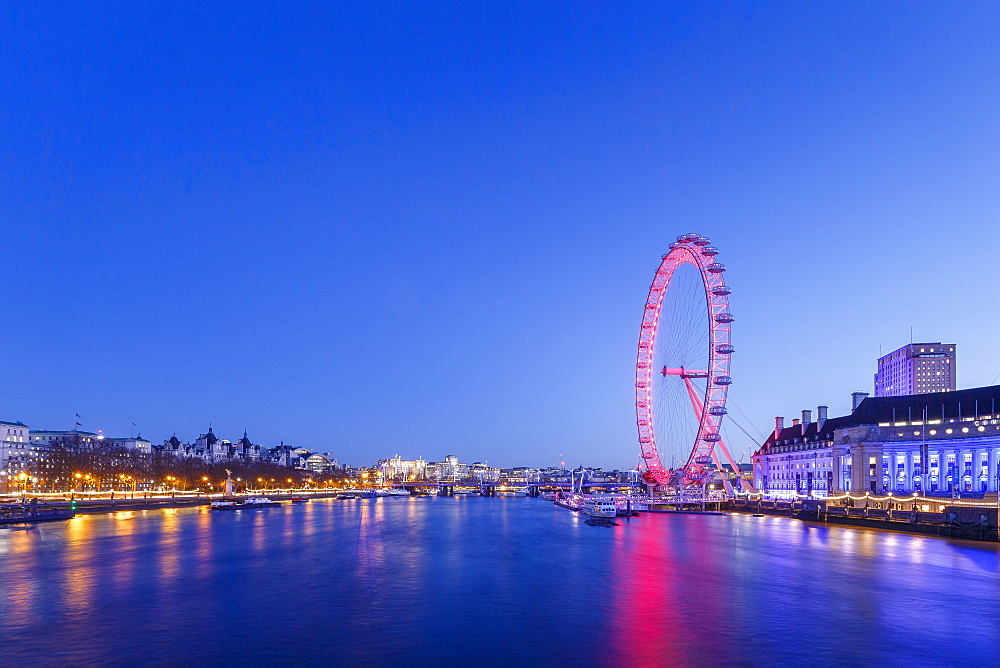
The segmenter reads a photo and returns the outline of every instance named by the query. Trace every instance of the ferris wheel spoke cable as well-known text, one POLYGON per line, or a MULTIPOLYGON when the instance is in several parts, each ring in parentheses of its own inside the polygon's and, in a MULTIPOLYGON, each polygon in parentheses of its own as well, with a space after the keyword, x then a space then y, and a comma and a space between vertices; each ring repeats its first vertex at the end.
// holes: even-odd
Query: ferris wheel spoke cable
MULTIPOLYGON (((757 440, 754 442, 762 443, 767 437, 754 423, 749 417, 732 399, 727 399, 727 405, 731 405, 744 419, 749 426, 758 434, 757 440)), ((734 416, 730 413, 730 418, 735 420, 734 416)))
POLYGON ((729 421, 733 424, 742 432, 743 432, 752 443, 758 447, 761 447, 761 442, 755 437, 748 432, 742 425, 739 421, 738 421, 730 414, 729 416, 730 420, 729 421))

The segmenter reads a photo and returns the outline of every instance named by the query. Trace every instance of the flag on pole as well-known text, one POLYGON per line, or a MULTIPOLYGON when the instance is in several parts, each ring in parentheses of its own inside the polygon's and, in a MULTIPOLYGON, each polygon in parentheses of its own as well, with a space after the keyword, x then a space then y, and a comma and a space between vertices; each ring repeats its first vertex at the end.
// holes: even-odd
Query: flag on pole
POLYGON ((80 414, 78 413, 75 414, 76 418, 76 426, 82 426, 82 423, 80 422, 81 418, 80 414))

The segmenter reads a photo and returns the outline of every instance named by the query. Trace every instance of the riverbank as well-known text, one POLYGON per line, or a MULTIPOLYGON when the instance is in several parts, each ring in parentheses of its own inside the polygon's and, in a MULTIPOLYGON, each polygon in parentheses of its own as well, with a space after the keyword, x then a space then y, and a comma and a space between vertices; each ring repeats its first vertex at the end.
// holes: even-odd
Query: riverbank
POLYGON ((1000 534, 997 508, 986 507, 947 506, 939 513, 832 506, 821 500, 787 501, 764 501, 737 499, 724 503, 725 510, 732 512, 781 516, 794 518, 805 522, 869 528, 914 534, 992 542, 1000 542, 1000 534))
MULTIPOLYGON (((73 510, 77 514, 93 514, 124 511, 147 510, 207 506, 214 500, 222 498, 218 495, 201 495, 193 496, 135 498, 53 500, 37 503, 37 510, 55 510, 60 511, 73 510)), ((335 491, 277 494, 260 494, 276 501, 287 501, 293 498, 332 498, 343 492, 335 491)), ((21 507, 21 503, 6 503, 2 506, 13 507, 21 507)))

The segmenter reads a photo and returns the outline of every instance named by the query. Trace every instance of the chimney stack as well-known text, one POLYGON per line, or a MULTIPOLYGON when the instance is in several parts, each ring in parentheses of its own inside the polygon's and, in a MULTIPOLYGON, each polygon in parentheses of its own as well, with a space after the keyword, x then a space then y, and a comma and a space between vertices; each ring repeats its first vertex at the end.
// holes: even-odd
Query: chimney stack
POLYGON ((818 430, 822 429, 824 424, 828 418, 828 407, 824 405, 817 406, 817 416, 818 430))
POLYGON ((775 417, 775 430, 774 435, 777 440, 781 430, 784 428, 784 417, 775 417))
POLYGON ((801 415, 801 423, 804 425, 809 425, 812 421, 812 411, 807 409, 808 410, 802 410, 801 415))
POLYGON ((852 396, 852 411, 857 409, 857 408, 864 399, 868 398, 869 393, 865 392, 853 392, 851 396, 852 396))
POLYGON ((799 419, 793 419, 792 422, 792 426, 798 426, 799 424, 799 419))

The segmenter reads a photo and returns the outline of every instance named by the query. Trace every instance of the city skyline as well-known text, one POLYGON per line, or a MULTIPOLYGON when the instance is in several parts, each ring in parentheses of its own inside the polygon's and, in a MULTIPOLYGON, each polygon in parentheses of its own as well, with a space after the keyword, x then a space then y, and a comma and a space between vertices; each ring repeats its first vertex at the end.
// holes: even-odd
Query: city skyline
POLYGON ((1000 373, 992 342, 997 310, 972 291, 997 280, 1000 130, 995 6, 884 3, 877 6, 735 5, 740 21, 712 6, 682 3, 666 7, 389 8, 281 11, 271 8, 116 9, 7 6, 0 14, 16 36, 0 46, 7 68, 1 221, 10 252, 3 290, 9 325, 2 334, 7 380, 0 390, 0 417, 44 429, 70 429, 78 412, 88 429, 121 437, 134 421, 155 442, 185 426, 234 434, 248 430, 260 443, 294 442, 359 464, 394 452, 467 454, 505 466, 568 463, 631 469, 638 458, 633 399, 635 354, 644 297, 659 259, 677 235, 695 231, 712 239, 727 267, 734 317, 731 401, 766 436, 775 417, 823 404, 836 416, 850 413, 850 392, 871 390, 877 357, 912 340, 953 341, 962 349, 957 388, 988 386, 1000 373))

